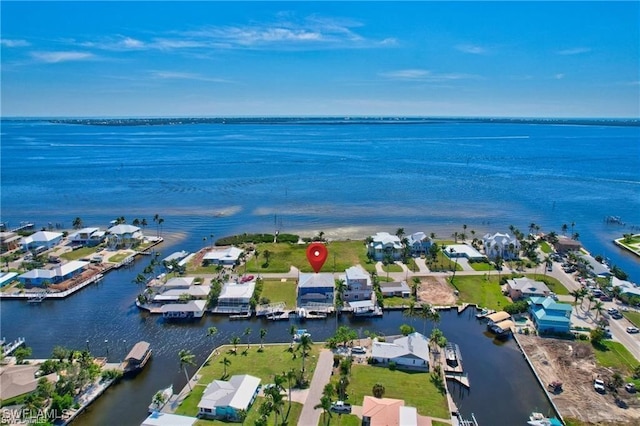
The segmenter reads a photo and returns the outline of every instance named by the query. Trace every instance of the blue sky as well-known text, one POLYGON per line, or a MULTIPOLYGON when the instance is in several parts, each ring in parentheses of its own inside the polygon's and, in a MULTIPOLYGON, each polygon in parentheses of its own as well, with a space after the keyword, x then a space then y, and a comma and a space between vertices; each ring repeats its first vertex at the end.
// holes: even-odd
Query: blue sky
POLYGON ((640 117, 640 7, 638 2, 403 2, 142 2, 138 3, 92 2, 1 2, 1 116, 208 116, 295 115, 387 115, 561 117, 640 117))

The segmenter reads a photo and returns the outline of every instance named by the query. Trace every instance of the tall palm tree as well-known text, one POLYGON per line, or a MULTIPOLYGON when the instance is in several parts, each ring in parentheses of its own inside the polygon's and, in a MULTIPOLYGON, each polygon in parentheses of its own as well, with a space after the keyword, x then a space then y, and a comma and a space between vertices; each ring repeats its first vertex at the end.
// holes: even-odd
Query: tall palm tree
POLYGON ((340 279, 335 279, 335 291, 336 295, 335 299, 336 321, 335 327, 337 331, 338 325, 338 319, 341 309, 344 305, 344 292, 347 286, 344 280, 340 279))
POLYGON ((596 311, 596 322, 600 314, 602 314, 602 313, 604 309, 604 303, 601 301, 597 301, 591 309, 596 311))
POLYGON ((426 335, 426 327, 427 321, 431 319, 432 313, 432 306, 428 303, 424 303, 421 305, 421 309, 420 316, 424 319, 423 335, 426 335))
POLYGON ((73 221, 72 223, 73 229, 81 229, 83 224, 83 222, 81 218, 80 217, 76 217, 73 221))
POLYGON ((214 326, 210 326, 212 327, 208 327, 207 332, 207 337, 211 337, 216 335, 218 333, 218 329, 214 326))
POLYGON ((264 339, 267 333, 267 329, 263 328, 261 328, 259 334, 260 332, 260 348, 263 349, 264 345, 264 339))
POLYGON ((251 348, 250 347, 250 344, 249 337, 252 331, 250 327, 246 327, 243 333, 243 335, 245 335, 247 339, 247 349, 251 348))
POLYGON ((224 357, 220 362, 222 365, 223 363, 223 377, 227 377, 227 367, 231 365, 231 361, 226 357, 224 357))
POLYGON ((230 341, 234 348, 234 353, 237 353, 237 346, 240 342, 240 337, 237 336, 233 336, 230 341))
POLYGON ((395 235, 400 239, 402 240, 403 236, 405 235, 405 231, 404 228, 398 228, 395 235))
POLYGON ((323 411, 323 415, 325 420, 325 424, 328 426, 330 425, 332 415, 331 412, 331 403, 332 405, 331 399, 326 396, 322 396, 320 400, 320 403, 315 406, 314 405, 314 409, 322 409, 323 411))
POLYGON ((410 299, 407 309, 403 311, 403 315, 410 318, 411 325, 413 324, 413 320, 416 315, 415 301, 411 300, 410 299))
POLYGON ((421 281, 419 277, 413 277, 412 280, 412 284, 411 288, 412 294, 415 300, 417 301, 418 297, 417 296, 417 292, 419 287, 421 283, 421 281))
POLYGON ((305 360, 307 356, 308 351, 311 349, 312 341, 309 335, 305 334, 303 334, 300 338, 300 340, 297 349, 302 351, 302 368, 301 370, 304 374, 305 370, 305 360))
POLYGON ((268 250, 264 250, 262 254, 265 259, 265 263, 268 267, 269 264, 269 260, 271 255, 271 252, 268 250))
POLYGON ((195 355, 189 350, 184 349, 179 351, 178 355, 179 359, 180 367, 184 372, 190 391, 192 389, 187 371, 187 366, 195 366, 195 355))
POLYGON ((288 409, 286 418, 288 418, 289 413, 291 408, 292 399, 291 398, 292 384, 295 379, 296 379, 296 375, 295 370, 291 369, 285 373, 283 371, 283 375, 286 377, 288 385, 288 409))
POLYGON ((570 291, 569 294, 570 295, 573 297, 574 297, 574 306, 577 305, 578 298, 579 300, 581 296, 581 292, 580 289, 575 289, 577 290, 570 291))

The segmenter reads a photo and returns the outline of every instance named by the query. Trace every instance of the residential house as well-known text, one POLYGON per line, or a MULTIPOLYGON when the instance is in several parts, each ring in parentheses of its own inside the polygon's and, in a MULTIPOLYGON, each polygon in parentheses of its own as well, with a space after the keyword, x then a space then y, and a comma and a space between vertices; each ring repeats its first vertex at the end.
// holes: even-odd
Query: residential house
POLYGON ((347 302, 366 300, 371 300, 372 296, 372 284, 370 275, 361 266, 353 266, 346 269, 345 274, 339 277, 340 280, 344 281, 346 287, 343 293, 343 300, 347 302))
POLYGON ((251 308, 251 302, 255 289, 256 281, 249 281, 244 283, 239 283, 229 282, 224 284, 220 293, 215 311, 221 313, 232 313, 249 312, 251 308))
POLYGON ((426 255, 430 248, 432 244, 431 238, 423 232, 417 232, 412 234, 407 237, 408 243, 410 250, 412 256, 417 256, 426 255))
POLYGON ((246 375, 234 375, 228 381, 216 380, 208 384, 204 391, 198 407, 198 415, 205 418, 218 419, 229 421, 242 421, 238 415, 239 411, 243 410, 247 412, 255 400, 259 390, 260 378, 245 374, 246 375))
POLYGON ((162 312, 163 318, 172 319, 190 319, 201 318, 204 314, 206 306, 206 300, 193 300, 186 303, 171 303, 163 305, 160 309, 160 314, 162 312))
POLYGON ((370 238, 370 242, 368 245, 368 255, 375 260, 380 261, 384 260, 385 258, 389 258, 395 261, 402 259, 403 247, 404 247, 399 237, 390 234, 386 232, 379 232, 370 238))
POLYGON ((196 299, 206 300, 211 289, 208 285, 194 285, 186 288, 177 288, 166 290, 154 296, 153 302, 158 303, 171 303, 185 300, 198 300, 196 299))
POLYGON ((372 396, 365 396, 362 405, 362 426, 419 426, 417 408, 405 406, 404 400, 393 399, 389 398, 376 398, 372 396))
POLYGON ((429 366, 429 355, 428 338, 417 332, 415 332, 403 337, 397 338, 390 343, 373 340, 371 356, 377 363, 387 364, 392 361, 399 367, 422 369, 428 370, 429 366))
POLYGON ((194 285, 195 277, 176 277, 169 279, 166 283, 162 284, 163 291, 174 289, 186 289, 194 285))
POLYGON ((466 244, 454 244, 446 246, 443 251, 449 258, 466 258, 470 260, 475 260, 479 261, 486 260, 486 256, 485 256, 471 246, 466 244))
POLYGON ((551 291, 544 282, 536 281, 526 277, 508 279, 506 285, 506 289, 510 298, 514 301, 521 298, 538 297, 545 297, 550 295, 551 291))
POLYGON ((24 251, 37 250, 42 247, 45 249, 49 249, 54 247, 60 243, 63 237, 63 234, 58 232, 39 231, 31 235, 22 238, 22 247, 24 251))
POLYGON ((572 305, 564 303, 559 303, 550 297, 533 297, 528 300, 529 308, 529 312, 534 323, 539 333, 568 333, 570 329, 570 319, 572 311, 572 305))
POLYGON ((180 415, 173 414, 154 411, 141 424, 141 426, 193 426, 198 420, 197 418, 180 415))
POLYGON ((96 227, 91 227, 87 228, 83 228, 68 236, 70 241, 73 246, 80 246, 93 247, 98 245, 104 241, 106 237, 106 232, 101 230, 96 227))
POLYGON ((558 253, 563 254, 574 251, 578 251, 582 248, 582 244, 578 241, 567 237, 559 237, 557 241, 554 244, 554 248, 558 253))
POLYGON ((492 234, 488 233, 482 238, 485 255, 490 259, 496 259, 498 256, 503 259, 508 260, 518 259, 518 257, 521 246, 517 238, 507 233, 496 233, 492 234))
POLYGON ((218 248, 208 251, 203 258, 204 265, 214 264, 217 265, 235 265, 239 264, 239 260, 241 256, 244 252, 242 249, 232 246, 224 248, 218 249, 218 248))
POLYGON ((621 280, 614 276, 611 276, 611 283, 612 287, 619 287, 621 290, 621 294, 625 294, 629 297, 636 297, 640 298, 640 287, 633 283, 625 280, 621 280))
POLYGON ((26 272, 18 276, 18 279, 22 284, 32 286, 40 286, 45 283, 56 284, 80 275, 82 274, 89 262, 83 261, 72 261, 59 265, 52 269, 34 269, 26 272))
POLYGON ((51 383, 57 382, 58 378, 57 372, 45 376, 36 376, 37 371, 41 368, 37 365, 4 365, 0 367, 0 401, 4 401, 13 398, 30 393, 36 390, 39 380, 44 377, 51 383))
POLYGON ((411 290, 406 281, 400 282, 379 282, 381 292, 383 297, 399 297, 408 298, 411 294, 411 290))
POLYGON ((596 276, 600 276, 604 277, 612 275, 608 266, 604 264, 599 262, 593 257, 589 255, 580 252, 578 254, 578 258, 583 260, 586 267, 586 272, 591 275, 596 276))
POLYGON ((297 288, 297 306, 302 309, 310 304, 319 304, 334 305, 335 282, 333 274, 329 273, 300 273, 297 288))
POLYGON ((144 237, 139 227, 127 224, 119 224, 108 229, 107 233, 107 243, 110 249, 129 249, 137 246, 143 241, 144 237))
POLYGON ((14 250, 19 248, 22 237, 14 232, 7 231, 5 232, 0 232, 0 251, 3 253, 14 250))

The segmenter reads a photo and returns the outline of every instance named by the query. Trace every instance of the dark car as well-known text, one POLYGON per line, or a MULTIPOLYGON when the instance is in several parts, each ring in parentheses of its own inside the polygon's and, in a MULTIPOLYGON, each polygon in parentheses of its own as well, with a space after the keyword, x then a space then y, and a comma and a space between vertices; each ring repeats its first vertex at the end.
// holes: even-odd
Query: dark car
POLYGON ((606 295, 603 295, 598 298, 602 301, 612 301, 612 298, 610 296, 606 295))
POLYGON ((611 316, 612 318, 618 320, 618 319, 622 319, 623 317, 623 315, 618 312, 617 312, 613 314, 611 314, 611 316))

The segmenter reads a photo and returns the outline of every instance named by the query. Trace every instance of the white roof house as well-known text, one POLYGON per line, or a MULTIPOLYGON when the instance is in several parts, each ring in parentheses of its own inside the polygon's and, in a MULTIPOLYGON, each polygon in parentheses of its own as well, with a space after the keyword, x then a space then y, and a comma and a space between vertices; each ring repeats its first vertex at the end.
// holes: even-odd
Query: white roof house
POLYGON ((447 245, 444 251, 447 256, 451 258, 456 257, 464 257, 468 259, 473 259, 478 260, 485 259, 485 256, 478 251, 474 248, 469 245, 463 244, 454 244, 450 245, 447 245))
POLYGON ((39 285, 46 281, 53 283, 57 283, 69 278, 75 274, 80 273, 90 262, 75 260, 77 261, 71 261, 60 265, 52 269, 34 269, 26 272, 18 276, 18 279, 23 283, 39 285))
POLYGON ((213 417, 231 415, 231 416, 241 410, 248 410, 256 396, 261 379, 247 374, 232 376, 229 381, 215 380, 208 385, 205 389, 202 397, 198 406, 200 414, 213 417))
POLYGON ((333 305, 334 301, 335 284, 335 280, 332 273, 300 273, 299 276, 297 288, 297 307, 304 307, 310 303, 320 303, 333 305))
POLYGON ((512 259, 517 258, 520 248, 520 243, 516 237, 506 233, 497 233, 493 234, 487 233, 482 237, 484 250, 488 258, 495 259, 498 255, 503 259, 512 259))
POLYGON ((181 289, 171 289, 164 292, 153 297, 153 302, 164 302, 177 301, 181 298, 183 294, 188 294, 191 298, 200 299, 206 299, 210 291, 210 287, 205 285, 195 285, 187 288, 181 289))
POLYGON ((165 289, 169 289, 188 288, 194 284, 195 277, 175 277, 170 279, 162 285, 165 289))
POLYGON ((62 240, 63 234, 58 232, 39 231, 29 236, 23 237, 22 240, 23 249, 28 250, 41 246, 48 248, 50 248, 56 245, 62 240))
POLYGON ((207 302, 204 300, 193 300, 186 303, 172 303, 166 304, 161 307, 161 312, 164 318, 199 318, 203 316, 207 302))
POLYGON ((144 237, 139 227, 127 224, 119 224, 108 229, 108 243, 111 248, 128 248, 132 247, 141 241, 144 237))
POLYGON ((383 296, 389 297, 394 296, 405 297, 409 297, 411 294, 411 290, 406 281, 400 282, 379 282, 381 292, 383 296))
POLYGON ((390 234, 386 232, 379 232, 372 236, 368 248, 368 254, 377 260, 382 260, 387 255, 391 256, 395 260, 401 259, 402 253, 403 245, 399 237, 390 234))
POLYGON ((343 293, 344 300, 349 302, 357 300, 362 300, 371 299, 373 290, 371 278, 368 272, 364 270, 361 266, 358 265, 347 268, 344 275, 340 275, 339 279, 345 282, 346 287, 343 293))
POLYGON ((428 250, 432 243, 431 239, 426 233, 422 232, 417 232, 408 236, 407 239, 413 255, 419 255, 424 253, 428 250))
POLYGON ((141 426, 193 426, 197 422, 197 418, 155 411, 147 417, 141 424, 141 426))
POLYGON ((230 282, 223 285, 218 300, 215 312, 226 313, 248 312, 250 309, 250 303, 255 291, 255 280, 243 283, 238 283, 230 282))
POLYGON ((428 339, 423 335, 417 332, 410 334, 410 335, 395 339, 392 343, 384 342, 374 341, 372 347, 372 357, 379 362, 385 364, 392 361, 401 366, 405 366, 417 368, 424 368, 428 369, 429 356, 428 339))
POLYGON ((222 249, 215 249, 207 252, 203 258, 204 261, 208 263, 227 265, 232 265, 237 263, 244 250, 233 246, 222 249))
POLYGON ((125 224, 119 224, 108 229, 108 233, 116 235, 133 234, 140 231, 140 228, 133 225, 125 224))

